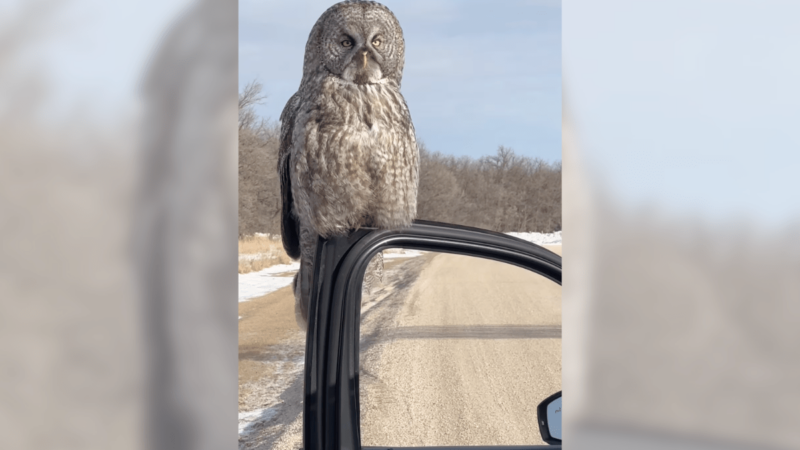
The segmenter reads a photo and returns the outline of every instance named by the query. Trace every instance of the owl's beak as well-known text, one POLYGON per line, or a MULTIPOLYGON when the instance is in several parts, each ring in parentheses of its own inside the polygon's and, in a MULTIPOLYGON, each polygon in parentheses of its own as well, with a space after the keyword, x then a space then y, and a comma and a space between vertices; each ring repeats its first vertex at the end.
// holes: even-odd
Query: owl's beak
POLYGON ((366 51, 362 51, 363 59, 363 68, 366 68, 367 66, 367 53, 369 53, 365 50, 366 51))

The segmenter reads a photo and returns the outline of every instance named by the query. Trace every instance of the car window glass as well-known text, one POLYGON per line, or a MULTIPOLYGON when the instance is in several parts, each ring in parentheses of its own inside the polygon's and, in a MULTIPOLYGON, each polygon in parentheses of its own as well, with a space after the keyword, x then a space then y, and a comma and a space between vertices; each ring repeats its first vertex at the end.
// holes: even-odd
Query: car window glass
POLYGON ((394 249, 383 251, 383 271, 374 259, 365 276, 361 313, 359 367, 360 416, 362 445, 373 446, 525 445, 542 443, 536 416, 537 404, 561 389, 561 286, 527 269, 487 259, 452 254, 394 249))

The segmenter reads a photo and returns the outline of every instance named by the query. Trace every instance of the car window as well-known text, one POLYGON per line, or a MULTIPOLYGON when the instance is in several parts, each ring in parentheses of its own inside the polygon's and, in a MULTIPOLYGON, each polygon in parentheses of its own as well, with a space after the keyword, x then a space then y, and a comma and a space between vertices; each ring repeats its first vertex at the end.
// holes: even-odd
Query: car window
POLYGON ((359 351, 359 395, 361 444, 367 446, 533 445, 543 443, 537 424, 536 409, 540 402, 561 389, 561 286, 535 272, 509 264, 471 256, 402 249, 383 250, 382 270, 375 258, 367 270, 362 294, 359 351))

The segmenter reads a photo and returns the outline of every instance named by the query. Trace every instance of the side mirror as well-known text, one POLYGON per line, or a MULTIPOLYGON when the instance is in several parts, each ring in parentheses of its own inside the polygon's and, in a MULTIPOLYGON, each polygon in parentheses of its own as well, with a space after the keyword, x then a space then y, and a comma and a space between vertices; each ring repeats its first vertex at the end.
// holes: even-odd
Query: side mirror
POLYGON ((561 434, 562 422, 561 410, 562 406, 562 392, 559 391, 546 399, 539 404, 537 408, 537 416, 541 435, 543 440, 549 444, 562 444, 562 432, 561 434))

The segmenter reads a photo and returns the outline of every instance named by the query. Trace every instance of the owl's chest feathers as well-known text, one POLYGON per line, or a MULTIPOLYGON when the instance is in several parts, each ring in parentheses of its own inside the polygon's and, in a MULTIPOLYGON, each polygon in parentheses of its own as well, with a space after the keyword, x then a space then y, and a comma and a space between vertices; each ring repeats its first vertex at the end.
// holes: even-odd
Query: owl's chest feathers
POLYGON ((383 152, 387 144, 397 133, 408 133, 410 120, 406 106, 394 82, 360 85, 329 76, 322 85, 321 100, 316 120, 321 127, 347 131, 341 137, 370 154, 383 152))
POLYGON ((309 88, 299 103, 293 133, 291 178, 295 205, 300 217, 308 217, 314 230, 324 236, 367 225, 388 228, 406 226, 414 216, 416 207, 417 165, 418 158, 413 126, 407 108, 396 83, 390 81, 383 84, 357 85, 330 77, 309 88))

